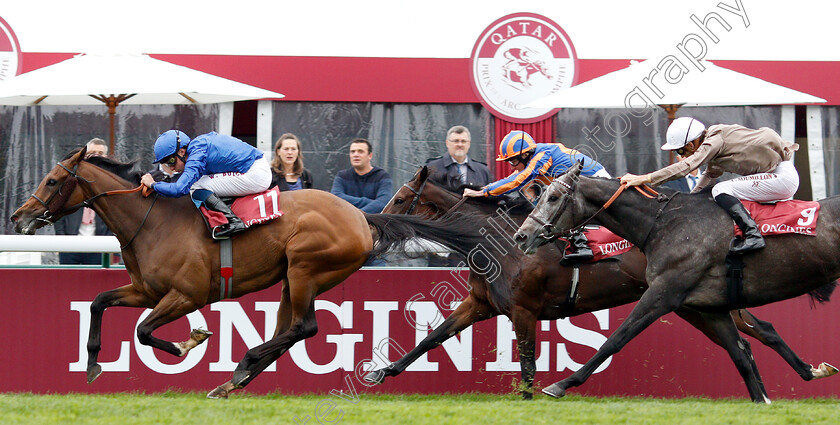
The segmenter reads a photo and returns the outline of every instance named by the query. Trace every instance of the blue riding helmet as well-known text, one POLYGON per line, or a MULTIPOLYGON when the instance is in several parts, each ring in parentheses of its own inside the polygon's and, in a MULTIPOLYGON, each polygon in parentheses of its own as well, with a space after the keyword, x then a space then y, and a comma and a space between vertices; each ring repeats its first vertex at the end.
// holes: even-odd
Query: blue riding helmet
POLYGON ((190 142, 190 138, 185 133, 178 130, 168 130, 158 137, 154 145, 155 161, 152 163, 158 163, 164 159, 178 152, 179 148, 186 147, 190 142))

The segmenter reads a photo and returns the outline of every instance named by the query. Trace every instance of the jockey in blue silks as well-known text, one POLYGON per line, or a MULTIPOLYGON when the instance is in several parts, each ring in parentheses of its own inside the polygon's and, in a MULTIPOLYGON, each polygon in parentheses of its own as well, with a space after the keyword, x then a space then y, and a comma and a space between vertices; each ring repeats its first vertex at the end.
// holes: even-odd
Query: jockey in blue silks
POLYGON ((169 130, 159 136, 154 145, 155 159, 154 163, 163 163, 175 171, 181 173, 179 179, 172 183, 156 182, 150 174, 144 175, 141 180, 143 184, 166 197, 179 197, 189 193, 197 206, 203 204, 209 209, 220 212, 226 217, 229 224, 214 233, 213 237, 217 239, 229 238, 232 234, 245 230, 246 226, 219 197, 236 197, 266 191, 271 183, 271 169, 262 152, 250 145, 234 137, 213 132, 201 135, 192 140, 183 132, 176 130, 169 130))
MULTIPOLYGON (((582 175, 611 178, 610 175, 600 163, 576 150, 568 148, 560 143, 537 143, 526 131, 516 130, 507 134, 500 143, 497 161, 506 161, 516 170, 507 177, 489 184, 478 190, 464 189, 464 197, 473 197, 480 196, 495 197, 520 190, 534 180, 548 185, 553 178, 561 175, 577 162, 583 162, 582 175)), ((568 264, 587 261, 594 257, 582 232, 569 237, 572 250, 564 259, 564 263, 568 264)))

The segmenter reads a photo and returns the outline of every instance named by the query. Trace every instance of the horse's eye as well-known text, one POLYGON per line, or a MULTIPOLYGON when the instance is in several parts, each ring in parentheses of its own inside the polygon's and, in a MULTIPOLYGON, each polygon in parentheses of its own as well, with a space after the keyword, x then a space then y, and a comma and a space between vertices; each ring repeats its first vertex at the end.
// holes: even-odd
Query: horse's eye
POLYGON ((54 179, 49 179, 46 184, 48 186, 53 186, 57 184, 57 181, 54 179))
POLYGON ((548 202, 556 202, 559 198, 559 197, 555 195, 551 195, 548 199, 548 202))
POLYGON ((394 204, 397 205, 403 204, 405 202, 404 199, 398 198, 394 200, 394 204))

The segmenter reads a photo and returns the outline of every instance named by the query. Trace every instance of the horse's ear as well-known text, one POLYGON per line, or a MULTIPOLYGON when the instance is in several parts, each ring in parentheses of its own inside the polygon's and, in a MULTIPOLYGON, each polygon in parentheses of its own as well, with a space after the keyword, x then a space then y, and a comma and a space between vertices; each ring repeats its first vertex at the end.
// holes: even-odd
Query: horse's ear
POLYGON ((74 162, 78 162, 85 158, 87 153, 87 145, 83 145, 76 158, 74 158, 74 162))
POLYGON ((574 173, 577 175, 579 175, 582 170, 584 166, 584 161, 581 159, 576 162, 574 173))
POLYGON ((421 169, 419 173, 419 176, 421 181, 427 179, 429 175, 429 170, 428 166, 424 165, 421 169))

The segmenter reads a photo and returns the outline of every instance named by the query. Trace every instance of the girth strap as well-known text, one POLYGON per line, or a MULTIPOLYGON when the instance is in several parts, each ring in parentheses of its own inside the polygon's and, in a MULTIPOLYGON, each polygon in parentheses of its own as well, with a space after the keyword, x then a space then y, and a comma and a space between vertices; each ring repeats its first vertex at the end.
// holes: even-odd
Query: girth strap
POLYGON ((232 296, 233 281, 232 254, 232 238, 220 240, 220 261, 221 265, 220 274, 220 301, 232 296))

